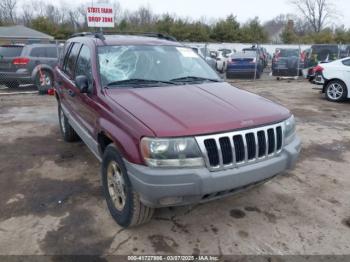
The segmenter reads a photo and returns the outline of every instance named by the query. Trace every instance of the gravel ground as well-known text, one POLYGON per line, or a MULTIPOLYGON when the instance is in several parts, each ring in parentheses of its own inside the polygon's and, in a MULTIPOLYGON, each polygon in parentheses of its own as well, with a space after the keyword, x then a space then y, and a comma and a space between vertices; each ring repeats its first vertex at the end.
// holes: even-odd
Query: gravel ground
POLYGON ((282 104, 293 112, 298 122, 298 132, 303 142, 303 149, 296 167, 264 185, 228 198, 199 205, 157 210, 154 219, 147 225, 127 230, 122 229, 111 219, 101 193, 99 171, 99 163, 82 143, 67 144, 62 141, 59 131, 54 97, 33 94, 0 96, 0 255, 17 254, 96 254, 100 255, 123 254, 209 254, 213 255, 228 254, 277 254, 350 254, 350 160, 349 102, 339 104, 327 102, 318 91, 311 89, 310 83, 299 81, 280 81, 270 80, 253 82, 236 80, 233 85, 255 93, 282 104))

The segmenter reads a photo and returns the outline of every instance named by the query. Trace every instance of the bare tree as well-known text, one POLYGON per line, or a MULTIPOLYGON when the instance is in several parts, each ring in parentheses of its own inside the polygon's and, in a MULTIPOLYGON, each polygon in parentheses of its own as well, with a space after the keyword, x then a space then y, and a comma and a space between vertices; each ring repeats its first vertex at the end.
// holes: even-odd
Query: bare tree
POLYGON ((318 33, 329 23, 332 18, 335 18, 337 12, 334 7, 330 0, 293 0, 292 3, 299 11, 303 17, 311 27, 314 32, 318 33))
POLYGON ((17 0, 1 0, 0 3, 0 7, 2 11, 3 20, 7 23, 10 23, 15 24, 16 15, 15 11, 17 3, 17 0))

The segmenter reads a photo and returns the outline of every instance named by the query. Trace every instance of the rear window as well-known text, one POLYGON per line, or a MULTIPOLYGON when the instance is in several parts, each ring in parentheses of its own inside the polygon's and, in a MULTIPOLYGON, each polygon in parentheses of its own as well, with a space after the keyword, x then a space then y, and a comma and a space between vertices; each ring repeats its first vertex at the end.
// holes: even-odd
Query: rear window
POLYGON ((23 47, 13 46, 0 46, 0 56, 7 57, 15 57, 20 56, 23 49, 23 47))
POLYGON ((318 61, 330 60, 334 60, 338 58, 338 55, 339 49, 337 45, 323 45, 321 46, 312 46, 312 55, 316 57, 318 61))
POLYGON ((281 49, 279 53, 280 56, 283 57, 299 56, 299 50, 297 49, 281 49))

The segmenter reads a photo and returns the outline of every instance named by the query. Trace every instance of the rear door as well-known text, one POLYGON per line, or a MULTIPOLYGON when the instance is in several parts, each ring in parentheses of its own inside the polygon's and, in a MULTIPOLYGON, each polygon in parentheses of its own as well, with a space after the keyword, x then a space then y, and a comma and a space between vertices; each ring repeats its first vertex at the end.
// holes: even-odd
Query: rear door
POLYGON ((0 46, 0 72, 14 72, 17 70, 16 66, 12 63, 14 58, 19 57, 20 57, 23 49, 23 46, 10 45, 6 45, 4 46, 0 46))
POLYGON ((67 110, 71 113, 74 118, 77 118, 77 108, 75 104, 75 97, 77 93, 77 89, 74 82, 75 72, 75 68, 78 55, 81 47, 81 43, 76 43, 72 42, 69 46, 65 56, 63 62, 61 69, 57 78, 58 83, 61 87, 60 88, 61 95, 64 101, 63 106, 67 107, 67 110))

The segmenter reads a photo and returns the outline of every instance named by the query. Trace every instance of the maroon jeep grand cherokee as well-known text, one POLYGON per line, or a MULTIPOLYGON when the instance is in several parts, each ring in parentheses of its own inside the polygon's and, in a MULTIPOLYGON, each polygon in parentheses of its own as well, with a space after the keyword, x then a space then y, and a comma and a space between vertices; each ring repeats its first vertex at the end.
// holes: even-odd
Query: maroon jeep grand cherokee
POLYGON ((292 167, 298 157, 301 143, 295 132, 294 118, 287 109, 259 96, 236 88, 222 81, 206 62, 190 49, 168 37, 159 34, 152 36, 86 34, 73 37, 67 41, 61 61, 55 72, 56 88, 60 128, 65 141, 71 142, 81 138, 102 163, 101 167, 103 191, 111 214, 118 224, 124 227, 132 226, 146 222, 151 219, 154 208, 203 202, 229 195, 253 185, 264 182, 285 170, 292 167))

